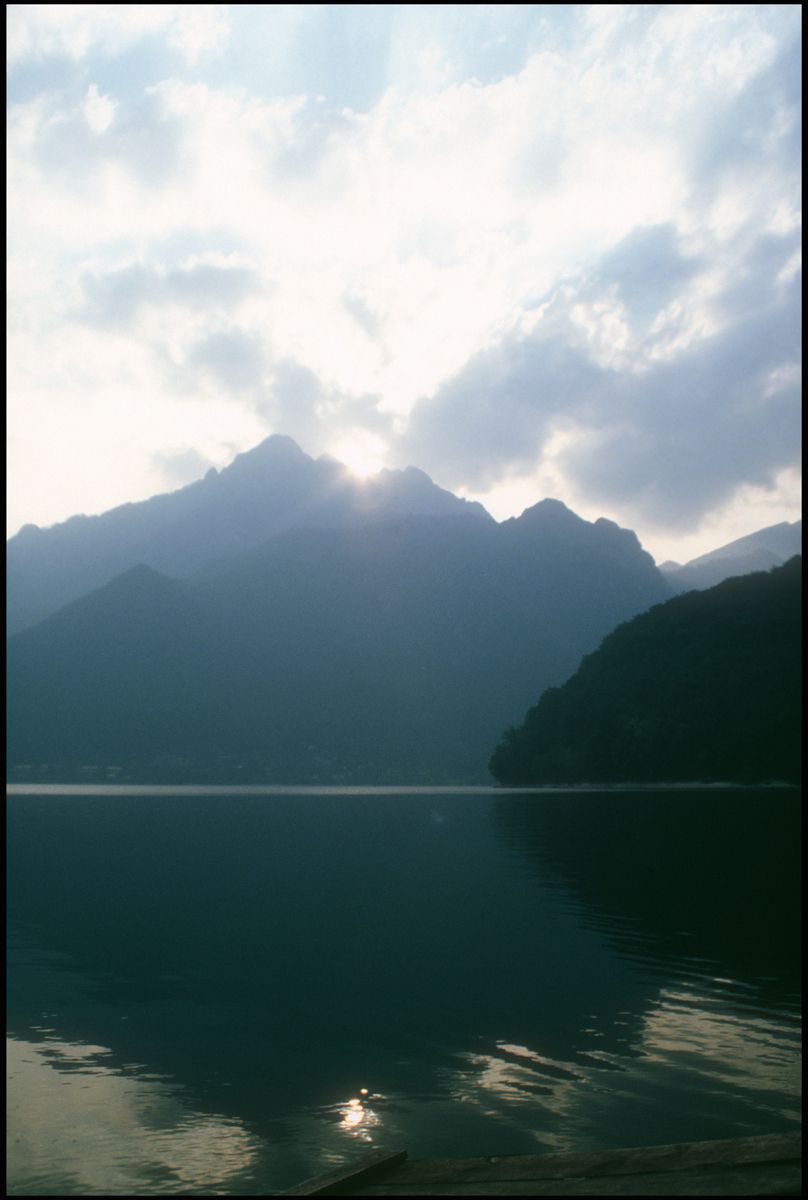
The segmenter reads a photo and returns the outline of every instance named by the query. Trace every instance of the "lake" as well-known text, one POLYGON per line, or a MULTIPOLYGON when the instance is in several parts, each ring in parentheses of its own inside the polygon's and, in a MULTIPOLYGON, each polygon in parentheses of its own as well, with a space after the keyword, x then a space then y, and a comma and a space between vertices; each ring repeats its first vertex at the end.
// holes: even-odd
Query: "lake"
POLYGON ((8 974, 9 1190, 15 1195, 162 1194, 252 1195, 276 1191, 371 1147, 408 1150, 411 1157, 574 1151, 790 1131, 800 1126, 800 797, 791 790, 553 791, 277 789, 32 789, 9 789, 8 816, 10 957, 8 974))

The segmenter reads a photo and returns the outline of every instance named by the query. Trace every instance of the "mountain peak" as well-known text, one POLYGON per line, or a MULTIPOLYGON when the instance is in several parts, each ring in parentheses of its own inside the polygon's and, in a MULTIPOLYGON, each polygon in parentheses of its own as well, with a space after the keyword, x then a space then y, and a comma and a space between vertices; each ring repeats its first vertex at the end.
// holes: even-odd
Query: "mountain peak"
POLYGON ((139 562, 175 577, 188 577, 208 564, 246 551, 289 529, 350 527, 408 515, 476 514, 493 520, 481 506, 444 491, 417 468, 382 473, 367 480, 358 481, 344 464, 329 456, 311 457, 290 437, 274 433, 218 471, 212 467, 203 478, 176 490, 134 503, 124 504, 95 517, 76 516, 46 532, 26 529, 8 545, 8 631, 23 630, 83 594, 101 586, 139 562))
POLYGON ((563 522, 568 524, 577 523, 582 523, 583 519, 576 514, 558 499, 547 497, 524 510, 518 520, 523 521, 561 524, 563 522))
POLYGON ((144 563, 139 563, 130 567, 104 585, 102 590, 112 593, 123 591, 130 595, 134 591, 147 592, 161 589, 168 591, 175 589, 178 585, 177 580, 159 571, 144 563))
POLYGON ((237 455, 227 470, 243 470, 262 469, 265 465, 285 463, 299 463, 305 460, 312 461, 292 438, 282 434, 272 434, 254 447, 237 455))

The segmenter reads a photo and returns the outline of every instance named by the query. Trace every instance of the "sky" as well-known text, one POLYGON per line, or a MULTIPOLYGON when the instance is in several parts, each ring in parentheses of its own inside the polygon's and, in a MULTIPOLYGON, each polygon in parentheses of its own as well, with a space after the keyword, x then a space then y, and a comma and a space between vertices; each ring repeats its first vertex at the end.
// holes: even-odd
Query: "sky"
POLYGON ((28 522, 45 525, 183 486, 274 433, 290 434, 309 455, 332 454, 360 473, 412 465, 503 519, 550 495, 590 520, 602 515, 634 529, 656 559, 683 561, 766 525, 800 517, 801 17, 798 5, 68 5, 11 5, 8 12, 8 533, 28 522))

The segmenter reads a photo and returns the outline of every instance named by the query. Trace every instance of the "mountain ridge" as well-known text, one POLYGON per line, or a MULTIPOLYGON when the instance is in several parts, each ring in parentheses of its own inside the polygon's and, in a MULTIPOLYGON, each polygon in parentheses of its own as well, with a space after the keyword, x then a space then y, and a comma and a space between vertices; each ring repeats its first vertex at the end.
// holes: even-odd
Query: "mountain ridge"
POLYGON ((794 555, 801 553, 801 520, 792 523, 782 522, 755 531, 698 556, 684 564, 669 562, 660 564, 659 569, 677 591, 709 588, 730 577, 743 575, 781 565, 794 555))
POLYGON ((164 577, 147 567, 135 568, 8 640, 9 758, 12 773, 27 763, 57 764, 63 777, 92 762, 123 765, 138 778, 191 777, 250 778, 275 781, 484 782, 487 751, 499 730, 532 700, 537 680, 560 684, 614 624, 671 593, 640 543, 550 504, 539 523, 529 516, 501 524, 468 513, 408 514, 355 527, 290 529, 180 581, 164 577))
POLYGON ((28 524, 7 542, 8 633, 14 633, 37 623, 40 619, 140 562, 173 576, 187 576, 211 559, 226 557, 295 526, 337 527, 409 512, 470 514, 482 520, 494 521, 481 504, 459 498, 437 485, 417 468, 383 472, 369 480, 357 480, 346 467, 325 455, 315 460, 285 435, 271 435, 255 447, 236 456, 228 466, 219 471, 212 467, 203 478, 174 491, 123 504, 93 517, 79 514, 44 529, 28 524))
MULTIPOLYGON (((384 469, 367 480, 357 479, 342 463, 326 453, 314 459, 286 434, 272 434, 221 469, 213 467, 200 479, 175 490, 123 504, 96 515, 77 514, 46 528, 26 523, 7 543, 7 633, 18 632, 140 562, 173 577, 189 577, 210 563, 221 563, 290 528, 330 528, 371 523, 412 514, 471 514, 494 524, 494 518, 477 502, 458 497, 433 482, 420 468, 384 469)), ((682 564, 666 562, 657 567, 674 591, 711 586, 727 576, 772 567, 801 547, 801 522, 783 522, 743 537, 682 564)), ((519 520, 557 531, 573 528, 583 520, 560 500, 547 497, 498 524, 506 526, 519 520)), ((640 545, 636 533, 600 516, 593 525, 612 531, 615 541, 640 545)))

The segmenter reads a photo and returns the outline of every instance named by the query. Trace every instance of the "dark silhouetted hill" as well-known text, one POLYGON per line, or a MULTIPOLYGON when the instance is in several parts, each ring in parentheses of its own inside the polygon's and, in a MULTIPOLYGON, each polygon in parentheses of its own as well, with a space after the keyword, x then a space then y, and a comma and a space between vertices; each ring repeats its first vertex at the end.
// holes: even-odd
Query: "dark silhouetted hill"
POLYGON ((279 532, 298 527, 345 527, 403 514, 473 514, 490 522, 493 518, 478 504, 465 501, 438 487, 420 470, 385 471, 366 481, 358 480, 341 464, 325 455, 315 461, 287 436, 272 435, 219 472, 212 468, 204 478, 176 491, 118 507, 98 516, 77 516, 44 530, 29 524, 7 542, 8 633, 19 632, 139 563, 175 577, 187 577, 209 560, 227 558, 260 544, 279 532))
POLYGON ((726 781, 742 782, 797 781, 800 771, 801 719, 801 557, 768 572, 729 579, 707 591, 692 591, 663 603, 614 630, 561 688, 550 687, 528 713, 521 727, 508 729, 490 760, 490 770, 500 782, 511 785, 598 782, 726 781))
POLYGON ((46 763, 52 777, 74 777, 91 765, 117 765, 134 778, 201 778, 341 781, 484 782, 489 748, 503 726, 516 720, 541 686, 561 683, 616 623, 671 594, 634 534, 602 519, 590 525, 556 501, 546 500, 502 525, 474 514, 405 516, 361 526, 286 530, 254 549, 207 566, 192 578, 175 581, 145 567, 130 571, 8 641, 9 761, 14 778, 30 777, 46 763))
POLYGON ((790 524, 784 522, 759 530, 691 560, 683 565, 669 562, 660 565, 660 570, 676 592, 709 588, 727 578, 744 575, 781 565, 792 557, 801 554, 801 520, 790 524))

